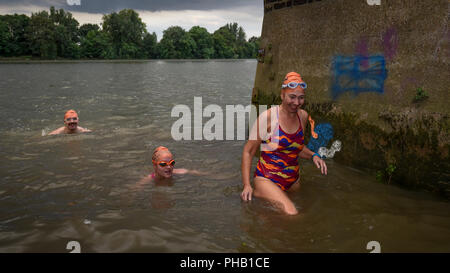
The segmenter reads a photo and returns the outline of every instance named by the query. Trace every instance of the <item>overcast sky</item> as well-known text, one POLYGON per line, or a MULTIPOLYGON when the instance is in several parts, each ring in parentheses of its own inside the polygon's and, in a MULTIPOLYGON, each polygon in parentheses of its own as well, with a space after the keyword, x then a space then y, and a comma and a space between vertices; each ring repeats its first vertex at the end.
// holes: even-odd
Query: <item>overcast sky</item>
POLYGON ((0 14, 12 14, 16 13, 29 15, 33 12, 37 12, 43 10, 48 10, 51 5, 58 9, 62 8, 67 11, 70 11, 80 24, 89 23, 93 23, 97 24, 101 23, 103 14, 107 14, 129 8, 136 10, 146 25, 149 32, 156 32, 159 41, 162 37, 162 31, 171 26, 177 25, 182 27, 187 30, 196 25, 204 27, 211 33, 227 23, 235 22, 244 28, 247 35, 247 39, 253 36, 260 36, 263 16, 263 0, 0 0, 0 14))

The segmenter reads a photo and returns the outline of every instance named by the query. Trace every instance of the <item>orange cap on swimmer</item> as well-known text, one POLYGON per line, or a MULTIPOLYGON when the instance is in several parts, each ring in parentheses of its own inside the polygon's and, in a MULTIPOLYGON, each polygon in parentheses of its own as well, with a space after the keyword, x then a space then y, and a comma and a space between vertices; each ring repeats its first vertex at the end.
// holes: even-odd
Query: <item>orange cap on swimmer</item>
POLYGON ((299 73, 295 72, 288 72, 285 77, 282 85, 282 89, 285 90, 288 88, 293 90, 297 88, 297 86, 299 86, 303 89, 306 89, 307 85, 306 84, 302 79, 299 73))
POLYGON ((160 146, 156 148, 153 153, 152 158, 152 162, 155 163, 157 155, 158 152, 164 150, 165 150, 169 152, 171 151, 167 150, 169 149, 163 146, 160 146))
POLYGON ((65 121, 68 117, 78 117, 78 115, 75 110, 69 110, 65 113, 64 118, 65 121))
POLYGON ((284 79, 283 84, 286 84, 292 81, 300 82, 304 82, 303 81, 300 74, 296 72, 290 72, 288 73, 287 73, 284 79))

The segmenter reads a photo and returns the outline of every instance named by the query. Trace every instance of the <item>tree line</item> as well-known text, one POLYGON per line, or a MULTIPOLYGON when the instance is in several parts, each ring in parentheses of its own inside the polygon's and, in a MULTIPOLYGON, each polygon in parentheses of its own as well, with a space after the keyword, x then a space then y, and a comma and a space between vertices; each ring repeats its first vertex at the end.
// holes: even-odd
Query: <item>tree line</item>
POLYGON ((149 33, 137 12, 131 9, 126 9, 103 16, 101 25, 86 24, 80 25, 70 12, 51 7, 49 12, 44 10, 28 16, 24 15, 0 15, 0 57, 18 57, 29 56, 42 59, 55 59, 59 58, 72 59, 180 59, 243 58, 256 58, 259 45, 259 37, 251 37, 248 41, 243 28, 236 23, 228 23, 211 34, 204 28, 196 25, 187 31, 179 26, 172 26, 163 31, 163 38, 158 42, 155 32, 149 33))

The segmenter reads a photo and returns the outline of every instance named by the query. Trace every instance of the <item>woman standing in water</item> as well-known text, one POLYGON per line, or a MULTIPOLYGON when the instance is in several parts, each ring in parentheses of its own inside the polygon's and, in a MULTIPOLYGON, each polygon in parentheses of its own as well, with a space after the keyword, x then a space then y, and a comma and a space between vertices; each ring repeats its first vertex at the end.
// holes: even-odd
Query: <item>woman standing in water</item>
POLYGON ((298 158, 312 159, 315 165, 320 169, 322 174, 327 174, 327 166, 317 153, 312 152, 304 144, 304 129, 309 113, 299 108, 304 104, 306 84, 297 72, 289 72, 283 82, 281 92, 281 105, 269 109, 261 114, 253 127, 249 139, 243 149, 241 168, 244 188, 240 197, 245 201, 251 200, 253 196, 266 199, 272 202, 284 212, 290 215, 294 215, 298 213, 297 209, 286 193, 288 191, 294 191, 299 188, 299 167, 298 158), (250 183, 250 169, 253 156, 261 145, 261 153, 254 176, 254 191, 250 183))

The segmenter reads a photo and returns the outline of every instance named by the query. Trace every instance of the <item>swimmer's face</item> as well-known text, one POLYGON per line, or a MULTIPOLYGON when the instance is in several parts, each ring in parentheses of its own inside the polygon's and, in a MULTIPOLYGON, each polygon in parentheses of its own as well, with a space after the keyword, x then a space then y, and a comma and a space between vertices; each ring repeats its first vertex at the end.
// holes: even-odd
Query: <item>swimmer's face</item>
POLYGON ((162 151, 158 153, 158 155, 154 164, 155 173, 160 177, 165 178, 171 178, 173 174, 173 172, 174 166, 169 164, 164 164, 167 166, 162 166, 158 163, 162 161, 163 162, 167 163, 173 160, 173 156, 170 152, 166 150, 167 151, 162 151))
POLYGON ((78 124, 79 120, 77 115, 69 115, 65 117, 64 122, 66 127, 71 131, 76 131, 78 124))
POLYGON ((303 88, 299 87, 295 88, 297 89, 291 90, 283 90, 281 94, 282 103, 286 109, 290 112, 297 112, 300 107, 304 104, 305 100, 305 92, 303 88))

